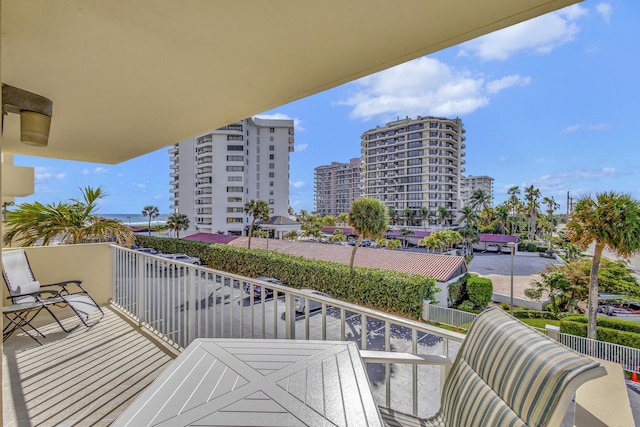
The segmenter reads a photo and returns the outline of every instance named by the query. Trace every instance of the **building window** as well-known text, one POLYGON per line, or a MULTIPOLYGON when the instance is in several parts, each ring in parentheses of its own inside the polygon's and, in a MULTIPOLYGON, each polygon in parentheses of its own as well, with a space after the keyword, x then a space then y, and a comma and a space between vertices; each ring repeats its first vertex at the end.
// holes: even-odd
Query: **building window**
POLYGON ((241 213, 243 212, 243 208, 241 207, 227 207, 227 213, 241 213))
POLYGON ((270 160, 274 160, 275 159, 275 155, 273 154, 268 155, 270 156, 270 160))
POLYGON ((274 181, 270 181, 270 187, 273 187, 274 185, 274 181))
POLYGON ((272 142, 274 141, 274 137, 272 135, 270 138, 271 143, 272 142))
POLYGON ((244 147, 241 145, 227 145, 227 150, 230 151, 243 151, 244 147))
POLYGON ((275 172, 269 172, 269 178, 274 178, 275 176, 275 172))
POLYGON ((275 150, 275 146, 273 145, 269 145, 269 151, 273 151, 275 150))
POLYGON ((228 176, 228 181, 231 182, 241 182, 243 181, 243 177, 241 176, 228 176))
POLYGON ((271 127, 270 129, 270 133, 275 133, 275 128, 271 127))
POLYGON ((242 218, 235 218, 227 217, 227 223, 243 223, 242 218))
POLYGON ((242 141, 243 139, 243 135, 227 135, 227 140, 230 141, 235 141, 237 140, 242 141))
POLYGON ((274 208, 269 208, 269 213, 272 214, 274 213, 274 208))
POLYGON ((228 155, 227 157, 227 161, 242 161, 244 160, 244 156, 240 155, 228 155))
POLYGON ((244 171, 244 166, 226 166, 226 171, 229 172, 240 172, 244 171))
POLYGON ((270 190, 269 193, 270 196, 273 196, 274 195, 274 191, 272 190, 270 190))
POLYGON ((240 197, 228 197, 228 202, 233 203, 238 202, 242 202, 242 198, 240 197))
POLYGON ((269 204, 274 204, 274 199, 269 199, 269 204))
POLYGON ((228 186, 227 189, 227 193, 238 193, 238 192, 242 193, 244 190, 242 186, 228 186))
POLYGON ((269 167, 270 169, 274 169, 275 168, 275 164, 273 163, 269 163, 269 167))

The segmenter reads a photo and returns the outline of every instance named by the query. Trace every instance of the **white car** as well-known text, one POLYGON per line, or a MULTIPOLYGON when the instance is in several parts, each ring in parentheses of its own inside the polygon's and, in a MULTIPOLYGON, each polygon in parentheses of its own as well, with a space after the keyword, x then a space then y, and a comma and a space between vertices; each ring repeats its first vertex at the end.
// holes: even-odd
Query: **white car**
MULTIPOLYGON (((189 256, 185 254, 157 254, 161 257, 166 258, 171 261, 176 261, 188 263, 196 265, 202 265, 200 258, 194 257, 189 256)), ((164 261, 163 265, 166 270, 169 266, 169 262, 164 261)), ((177 269, 179 265, 175 265, 174 268, 177 269)))

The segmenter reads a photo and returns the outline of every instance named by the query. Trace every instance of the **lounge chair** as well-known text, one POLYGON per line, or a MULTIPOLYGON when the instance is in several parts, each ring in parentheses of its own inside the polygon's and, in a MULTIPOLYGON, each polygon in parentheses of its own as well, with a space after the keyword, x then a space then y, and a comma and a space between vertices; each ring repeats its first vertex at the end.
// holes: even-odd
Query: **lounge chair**
POLYGON ((368 363, 401 363, 450 365, 442 392, 440 409, 433 418, 424 419, 385 408, 380 408, 383 419, 389 427, 430 426, 559 426, 578 387, 589 380, 605 375, 607 371, 599 362, 576 352, 531 328, 509 315, 498 307, 481 313, 472 324, 453 364, 447 363, 445 356, 415 355, 387 352, 361 351, 362 359, 368 363))
POLYGON ((82 286, 82 280, 70 280, 51 284, 41 285, 36 279, 31 268, 25 250, 11 250, 2 253, 3 269, 3 277, 9 291, 9 298, 13 304, 42 303, 42 308, 49 312, 64 332, 70 332, 80 326, 79 324, 70 329, 66 328, 51 310, 51 306, 70 307, 85 326, 90 327, 101 320, 104 314, 101 308, 82 286), (98 310, 101 314, 99 318, 89 323, 89 315, 98 310))

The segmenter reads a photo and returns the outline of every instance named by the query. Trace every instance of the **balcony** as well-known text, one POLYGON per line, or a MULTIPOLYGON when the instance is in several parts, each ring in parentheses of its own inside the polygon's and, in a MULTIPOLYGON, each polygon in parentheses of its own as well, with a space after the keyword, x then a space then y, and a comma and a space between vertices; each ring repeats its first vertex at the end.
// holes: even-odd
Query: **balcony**
MULTIPOLYGON (((73 272, 73 276, 84 281, 92 295, 105 307, 106 317, 92 329, 80 328, 67 335, 52 325, 44 325, 41 330, 46 336, 41 347, 23 334, 14 335, 4 345, 5 388, 4 399, 4 422, 9 425, 66 424, 107 424, 117 418, 144 388, 148 386, 191 341, 200 337, 302 339, 355 341, 360 349, 406 352, 417 354, 442 354, 455 357, 464 335, 333 299, 308 295, 297 289, 261 283, 264 289, 257 293, 251 291, 258 282, 252 279, 206 268, 183 264, 169 265, 167 270, 156 268, 159 258, 108 244, 26 248, 39 279, 45 282, 57 281, 73 272), (309 301, 316 301, 319 310, 295 313, 295 297, 304 295, 309 301), (267 290, 279 295, 274 299, 267 290)), ((367 364, 367 373, 377 405, 421 416, 431 416, 439 407, 439 394, 443 379, 441 367, 388 364, 367 364)), ((589 409, 588 400, 616 399, 592 388, 578 396, 581 407, 589 409)), ((40 324, 50 323, 50 317, 40 314, 40 324)), ((615 417, 617 411, 604 411, 615 417)))

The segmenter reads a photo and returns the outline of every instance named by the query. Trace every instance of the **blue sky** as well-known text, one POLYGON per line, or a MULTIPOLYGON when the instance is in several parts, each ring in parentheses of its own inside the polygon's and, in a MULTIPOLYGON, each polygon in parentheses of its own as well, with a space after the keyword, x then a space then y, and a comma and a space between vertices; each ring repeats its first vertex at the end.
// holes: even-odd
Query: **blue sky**
MULTIPOLYGON (((466 175, 488 175, 495 178, 495 203, 503 202, 509 187, 535 185, 546 196, 553 196, 565 211, 567 190, 575 197, 610 190, 628 193, 640 200, 640 127, 635 125, 640 119, 640 49, 640 3, 633 1, 586 2, 570 7, 382 72, 264 113, 259 116, 295 119, 295 152, 291 154, 290 202, 294 210, 313 210, 313 168, 335 161, 344 162, 360 155, 360 136, 367 130, 404 116, 430 115, 462 118, 467 136, 466 175)), ((100 213, 138 213, 147 204, 157 205, 162 213, 169 213, 169 156, 166 148, 117 165, 105 165, 16 156, 14 164, 36 167, 36 193, 16 201, 56 202, 78 197, 80 186, 102 186, 109 195, 101 204, 100 213)))

